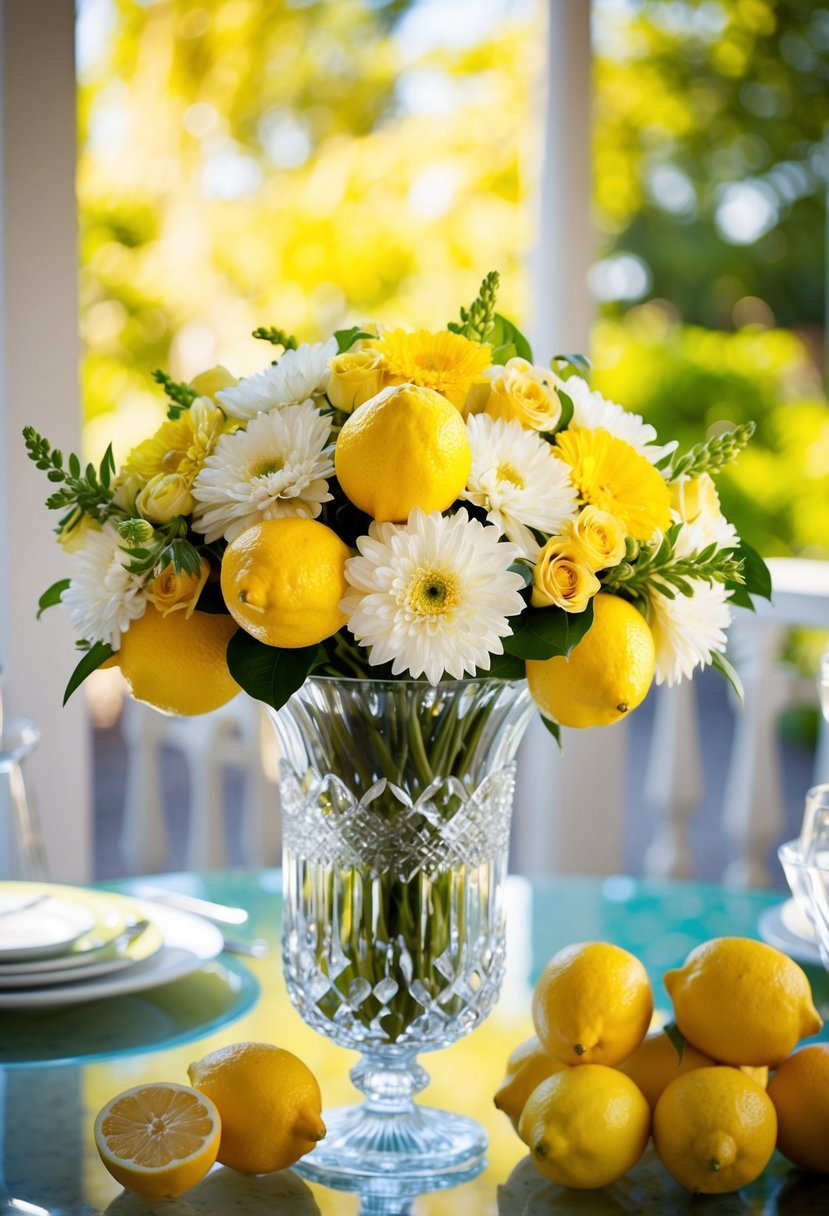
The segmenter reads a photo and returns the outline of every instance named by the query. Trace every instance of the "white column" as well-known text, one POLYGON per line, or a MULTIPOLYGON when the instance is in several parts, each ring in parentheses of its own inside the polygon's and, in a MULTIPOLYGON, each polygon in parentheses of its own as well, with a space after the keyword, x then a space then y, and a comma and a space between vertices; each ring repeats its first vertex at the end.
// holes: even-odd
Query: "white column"
POLYGON ((23 425, 32 424, 62 450, 78 450, 80 441, 77 310, 77 242, 75 192, 75 116, 74 9, 73 0, 4 0, 0 13, 0 230, 2 258, 0 373, 0 660, 8 673, 5 687, 7 713, 34 718, 42 728, 42 741, 27 767, 27 776, 43 820, 53 878, 79 881, 89 876, 91 827, 89 776, 89 733, 83 695, 77 693, 65 711, 61 706, 63 687, 77 659, 65 612, 55 607, 38 623, 35 618, 39 594, 54 581, 67 575, 67 565, 53 535, 55 520, 43 506, 49 483, 26 457, 21 436, 23 425))
MULTIPOLYGON (((588 0, 551 0, 548 13, 544 160, 538 211, 538 235, 530 266, 535 303, 527 330, 538 362, 558 353, 587 353, 594 310, 587 288, 587 274, 593 260, 595 239, 591 221, 591 139, 592 117, 590 6, 588 0)), ((627 731, 625 724, 587 731, 564 730, 562 752, 542 724, 532 722, 520 751, 516 798, 516 823, 511 867, 528 875, 566 870, 599 873, 612 872, 620 867, 627 731)))

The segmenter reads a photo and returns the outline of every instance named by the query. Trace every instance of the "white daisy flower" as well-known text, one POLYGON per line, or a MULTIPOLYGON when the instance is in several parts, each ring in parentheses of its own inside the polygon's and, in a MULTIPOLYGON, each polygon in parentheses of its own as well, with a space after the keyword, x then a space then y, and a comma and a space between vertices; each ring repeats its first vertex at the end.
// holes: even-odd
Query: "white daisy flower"
POLYGON ((601 393, 591 390, 584 378, 572 376, 561 383, 560 388, 573 400, 574 412, 570 425, 590 429, 602 428, 627 442, 652 463, 656 463, 664 456, 673 452, 679 441, 672 441, 665 445, 657 445, 657 433, 653 426, 644 422, 642 417, 603 397, 601 393))
POLYGON ((465 508, 450 516, 413 510, 406 525, 373 522, 368 535, 357 539, 360 556, 346 561, 346 579, 353 591, 340 602, 351 632, 360 643, 369 647, 369 663, 376 666, 391 661, 393 674, 409 673, 414 679, 424 675, 434 685, 446 674, 458 679, 490 668, 490 655, 504 653, 501 639, 510 632, 508 617, 520 613, 525 603, 519 594, 524 579, 507 568, 520 555, 516 546, 499 539, 499 529, 469 519, 465 508))
POLYGON ((300 345, 296 350, 287 350, 276 363, 261 371, 243 379, 236 385, 219 391, 215 396, 227 415, 244 420, 254 418, 258 413, 303 402, 323 394, 326 390, 331 374, 329 362, 337 352, 337 341, 333 337, 323 343, 300 345))
POLYGON ((78 636, 92 643, 105 641, 116 651, 120 649, 121 636, 129 627, 131 622, 144 614, 147 602, 141 576, 130 573, 124 565, 131 559, 122 547, 124 543, 114 523, 108 520, 100 527, 86 528, 83 544, 74 554, 75 573, 60 600, 68 606, 70 619, 78 636))
POLYGON ((321 504, 331 500, 327 479, 334 471, 330 448, 326 448, 330 432, 330 422, 309 402, 257 415, 244 429, 222 436, 194 482, 192 492, 196 502, 192 526, 210 542, 223 536, 230 542, 252 525, 263 520, 292 516, 315 518, 320 514, 321 504))
POLYGON ((488 520, 520 548, 522 555, 534 562, 541 550, 530 528, 548 534, 558 533, 565 520, 575 518, 578 512, 577 493, 571 481, 569 466, 555 456, 550 445, 535 432, 524 428, 519 421, 496 419, 484 414, 471 415, 467 421, 467 432, 472 452, 472 468, 466 488, 458 497, 486 510, 488 520))
MULTIPOLYGON (((690 678, 697 667, 708 664, 714 651, 724 653, 726 648, 726 630, 730 625, 732 617, 728 602, 730 591, 721 584, 688 577, 693 593, 687 596, 678 591, 672 600, 655 590, 649 591, 647 619, 653 633, 656 649, 655 679, 657 684, 673 685, 684 679, 690 678)), ((677 556, 688 556, 704 548, 709 542, 702 531, 691 525, 684 525, 678 536, 674 551, 677 556)))

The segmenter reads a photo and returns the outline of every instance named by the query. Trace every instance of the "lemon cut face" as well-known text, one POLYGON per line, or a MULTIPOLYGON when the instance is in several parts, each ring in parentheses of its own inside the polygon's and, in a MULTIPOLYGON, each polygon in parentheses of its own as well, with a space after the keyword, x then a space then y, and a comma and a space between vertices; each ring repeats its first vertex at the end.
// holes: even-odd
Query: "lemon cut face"
POLYGON ((103 1107, 96 1118, 94 1136, 99 1155, 110 1174, 126 1188, 148 1198, 157 1199, 175 1198, 191 1188, 206 1175, 216 1160, 221 1136, 221 1120, 215 1105, 204 1095, 189 1087, 173 1083, 159 1083, 135 1087, 118 1094, 103 1107))

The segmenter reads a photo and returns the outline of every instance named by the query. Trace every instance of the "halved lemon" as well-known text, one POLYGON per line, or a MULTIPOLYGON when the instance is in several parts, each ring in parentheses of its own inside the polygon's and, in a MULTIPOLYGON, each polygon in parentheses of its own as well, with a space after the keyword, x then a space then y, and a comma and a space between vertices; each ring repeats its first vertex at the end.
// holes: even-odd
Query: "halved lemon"
POLYGON ((221 1134, 220 1116, 213 1102, 202 1093, 181 1084, 161 1082, 133 1087, 112 1098, 101 1110, 96 1118, 94 1132, 96 1147, 107 1170, 126 1188, 148 1198, 174 1198, 192 1187, 206 1175, 216 1160, 221 1134))

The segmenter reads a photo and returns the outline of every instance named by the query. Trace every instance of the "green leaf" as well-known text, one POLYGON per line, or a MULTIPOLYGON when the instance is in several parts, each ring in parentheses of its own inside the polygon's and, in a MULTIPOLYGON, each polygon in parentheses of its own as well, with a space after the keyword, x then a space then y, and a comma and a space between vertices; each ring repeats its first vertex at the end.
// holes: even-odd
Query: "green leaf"
POLYGON ((522 559, 518 559, 507 568, 510 572, 519 574, 524 581, 525 588, 531 586, 533 582, 534 567, 527 561, 522 559))
POLYGON ((529 609, 516 618, 512 618, 513 634, 504 639, 504 647, 507 652, 524 659, 544 660, 559 655, 567 656, 589 630, 593 620, 593 605, 592 600, 582 613, 569 613, 559 608, 529 609))
POLYGON ((504 365, 511 359, 517 356, 517 351, 514 343, 508 343, 497 346, 493 349, 492 356, 492 363, 496 365, 504 365))
POLYGON ((553 434, 563 431, 569 424, 572 419, 574 412, 574 404, 572 398, 564 391, 560 389, 557 392, 562 407, 560 419, 554 430, 553 434))
POLYGON ((558 354, 553 357, 550 364, 563 363, 571 367, 582 376, 586 378, 590 374, 592 367, 590 360, 584 355, 577 353, 571 353, 569 354, 558 354))
POLYGON ((532 362, 532 351, 528 340, 514 324, 496 311, 493 326, 487 337, 487 341, 496 349, 510 344, 515 348, 515 354, 520 357, 532 362))
POLYGON ((39 619, 44 611, 49 607, 59 603, 61 600, 63 592, 68 589, 71 580, 67 578, 58 581, 51 585, 39 598, 38 605, 37 619, 39 619))
POLYGON ((685 1037, 675 1022, 670 1022, 664 1028, 664 1033, 676 1050, 679 1064, 682 1062, 687 1041, 685 1037))
POLYGON ((357 326, 346 329, 335 331, 333 335, 337 341, 338 353, 343 353, 351 348, 356 341, 363 339, 376 339, 376 335, 369 333, 357 326))
POLYGON ((294 649, 271 647, 259 642, 241 628, 231 638, 227 648, 227 661, 230 672, 243 689, 253 698, 278 709, 302 686, 312 669, 326 658, 324 647, 317 645, 294 649))
POLYGON ((220 584, 218 580, 206 582, 199 596, 196 607, 198 611, 216 615, 220 614, 229 615, 227 607, 221 589, 220 584))
POLYGON ((483 679, 490 678, 498 678, 508 680, 519 680, 524 678, 526 673, 524 661, 511 654, 505 653, 501 655, 491 655, 491 661, 489 670, 478 669, 475 675, 483 679))
POLYGON ((555 739, 561 749, 561 728, 559 724, 541 713, 539 715, 541 721, 544 726, 555 739))
POLYGON ((717 651, 713 651, 711 655, 712 666, 720 672, 728 680, 739 700, 741 706, 744 706, 744 688, 740 677, 736 670, 730 662, 724 655, 717 651))
POLYGON ((770 601, 772 597, 772 590, 771 575, 765 562, 760 555, 752 546, 741 540, 739 547, 735 551, 737 555, 743 562, 743 573, 745 589, 751 595, 757 595, 770 601))
POLYGON ((65 689, 63 700, 64 707, 72 694, 89 675, 100 667, 114 652, 110 644, 98 641, 86 651, 74 670, 65 689))

